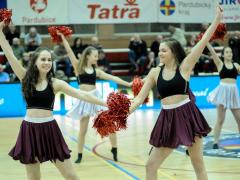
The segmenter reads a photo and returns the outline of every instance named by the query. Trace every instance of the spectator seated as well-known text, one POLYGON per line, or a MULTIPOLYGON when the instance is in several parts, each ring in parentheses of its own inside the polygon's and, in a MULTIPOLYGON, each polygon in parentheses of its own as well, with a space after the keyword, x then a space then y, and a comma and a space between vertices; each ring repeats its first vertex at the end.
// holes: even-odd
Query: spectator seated
MULTIPOLYGON (((104 49, 104 51, 106 55, 106 57, 109 61, 112 72, 113 75, 120 76, 128 76, 133 75, 129 73, 129 69, 131 68, 131 65, 128 59, 128 54, 129 50, 128 48, 124 48, 122 49, 104 49)), ((221 52, 223 48, 223 46, 217 46, 219 47, 214 47, 215 50, 220 57, 221 52)), ((200 75, 202 74, 200 71, 200 75)))
MULTIPOLYGON (((128 59, 128 54, 129 50, 128 48, 124 48, 122 49, 104 49, 104 51, 106 55, 106 57, 109 61, 112 72, 113 75, 120 76, 128 76, 133 75, 129 73, 129 69, 131 68, 131 65, 128 59)), ((5 64, 5 57, 3 53, 1 51, 0 54, 0 62, 1 64, 5 64)), ((214 48, 220 57, 221 51, 223 48, 223 46, 218 46, 220 47, 214 47, 214 48)), ((201 72, 198 74, 200 75, 203 73, 201 72)))

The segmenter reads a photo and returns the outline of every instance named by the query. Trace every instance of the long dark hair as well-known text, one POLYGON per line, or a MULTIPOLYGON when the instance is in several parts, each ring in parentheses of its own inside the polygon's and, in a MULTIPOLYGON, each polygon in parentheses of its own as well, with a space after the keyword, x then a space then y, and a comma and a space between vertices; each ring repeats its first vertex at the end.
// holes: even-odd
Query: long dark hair
POLYGON ((162 40, 161 43, 165 43, 171 50, 174 55, 176 60, 177 60, 177 64, 180 65, 186 56, 186 54, 183 47, 182 46, 176 39, 172 38, 169 38, 162 40))
POLYGON ((73 45, 74 48, 82 47, 83 46, 82 39, 80 37, 76 37, 74 40, 73 45), (77 42, 80 38, 80 42, 79 46, 77 46, 77 42))
MULTIPOLYGON (((48 51, 52 55, 51 50, 45 47, 39 47, 31 54, 26 73, 22 81, 22 91, 25 98, 27 98, 31 97, 32 94, 38 81, 39 75, 39 71, 36 65, 36 61, 38 58, 40 53, 45 50, 46 51, 48 51)), ((53 71, 53 66, 52 68, 47 74, 47 80, 50 86, 52 86, 52 77, 54 76, 53 71)), ((53 57, 52 58, 53 60, 53 57)))

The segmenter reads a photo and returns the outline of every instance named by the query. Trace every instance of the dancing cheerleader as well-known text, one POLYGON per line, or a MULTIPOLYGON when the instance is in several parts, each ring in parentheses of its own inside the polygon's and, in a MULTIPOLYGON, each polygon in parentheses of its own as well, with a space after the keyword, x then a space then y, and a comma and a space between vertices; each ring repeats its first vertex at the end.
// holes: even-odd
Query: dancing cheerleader
POLYGON ((193 101, 190 100, 188 93, 190 76, 197 61, 201 55, 204 48, 205 47, 215 31, 222 17, 222 10, 218 5, 215 18, 201 39, 192 49, 190 53, 186 56, 183 48, 177 40, 173 39, 167 39, 160 42, 159 53, 160 60, 164 65, 152 69, 148 75, 143 87, 138 95, 134 100, 130 108, 130 112, 133 112, 144 100, 147 96, 151 88, 156 84, 161 99, 162 109, 150 137, 150 143, 153 147, 153 148, 146 165, 146 180, 157 180, 157 171, 160 166, 173 150, 177 148, 179 145, 183 145, 187 146, 193 167, 196 173, 197 179, 206 180, 208 179, 203 160, 203 156, 202 145, 203 147, 202 137, 206 136, 211 130, 207 122, 202 114, 193 101))
POLYGON ((62 91, 70 96, 103 106, 107 105, 102 100, 98 100, 97 98, 86 92, 73 88, 64 81, 52 77, 52 57, 50 49, 40 47, 35 51, 34 51, 29 62, 28 70, 21 65, 19 60, 14 56, 13 51, 2 31, 5 24, 3 20, 0 24, 0 44, 14 72, 22 83, 22 90, 26 103, 27 111, 23 121, 22 122, 16 144, 8 154, 15 160, 18 160, 25 165, 28 179, 31 180, 41 179, 40 164, 47 161, 51 161, 58 169, 64 178, 70 180, 77 180, 79 179, 70 160, 70 151, 57 124, 57 123, 53 116, 53 111, 55 95, 57 92, 62 91))
POLYGON ((212 56, 214 62, 216 66, 219 73, 220 79, 220 83, 213 91, 209 93, 208 97, 208 101, 217 106, 217 121, 214 128, 214 138, 213 149, 218 149, 219 147, 218 142, 219 144, 219 139, 221 130, 225 119, 227 109, 230 109, 237 123, 239 134, 240 132, 240 100, 238 88, 236 82, 237 76, 240 71, 240 67, 238 63, 233 63, 233 56, 232 49, 229 47, 224 47, 221 54, 221 59, 222 57, 223 61, 219 58, 212 46, 208 43, 208 45, 207 46, 212 56))
MULTIPOLYGON (((96 78, 115 81, 117 83, 127 87, 131 87, 131 83, 125 81, 118 77, 108 74, 101 70, 96 68, 95 65, 98 59, 98 50, 95 48, 90 46, 85 49, 82 54, 80 60, 77 59, 63 34, 59 32, 58 34, 61 36, 64 46, 67 52, 74 69, 74 71, 78 81, 80 89, 84 91, 90 91, 94 96, 99 96, 99 93, 96 88, 96 78)), ((98 111, 103 109, 102 107, 81 100, 80 99, 66 115, 74 119, 80 119, 80 130, 78 136, 78 157, 75 163, 80 163, 82 159, 83 153, 83 148, 85 141, 85 137, 87 132, 90 116, 95 116, 98 111)), ((112 147, 111 151, 113 155, 113 159, 117 162, 117 140, 116 133, 114 133, 109 136, 112 147)))

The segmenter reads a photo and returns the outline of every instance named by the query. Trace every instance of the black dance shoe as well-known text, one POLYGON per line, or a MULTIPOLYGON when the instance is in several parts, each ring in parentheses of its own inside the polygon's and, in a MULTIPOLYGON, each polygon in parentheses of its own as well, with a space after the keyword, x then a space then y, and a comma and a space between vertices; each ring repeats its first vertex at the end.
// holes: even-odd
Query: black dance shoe
POLYGON ((78 153, 78 157, 76 161, 74 162, 77 163, 81 163, 82 157, 82 153, 78 153))
POLYGON ((213 149, 219 149, 219 147, 217 143, 213 144, 213 149))
POLYGON ((114 161, 118 161, 117 154, 117 149, 118 148, 114 147, 111 149, 111 153, 112 151, 114 161))

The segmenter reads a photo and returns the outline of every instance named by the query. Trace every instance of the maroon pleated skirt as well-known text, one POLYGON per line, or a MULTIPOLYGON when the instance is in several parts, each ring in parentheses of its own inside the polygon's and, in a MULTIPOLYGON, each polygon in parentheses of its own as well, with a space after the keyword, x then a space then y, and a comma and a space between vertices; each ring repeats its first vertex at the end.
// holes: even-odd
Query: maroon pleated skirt
POLYGON ((211 130, 206 120, 198 108, 192 100, 178 107, 170 109, 162 109, 155 125, 152 131, 149 143, 155 147, 163 147, 176 148, 180 145, 191 146, 193 145, 195 136, 202 137, 206 136, 211 130))
POLYGON ((51 121, 42 123, 34 123, 23 120, 21 125, 16 144, 11 150, 9 154, 14 160, 18 160, 24 164, 30 164, 39 162, 41 163, 49 160, 55 162, 58 160, 63 161, 70 158, 70 151, 57 124, 56 120, 51 121))

